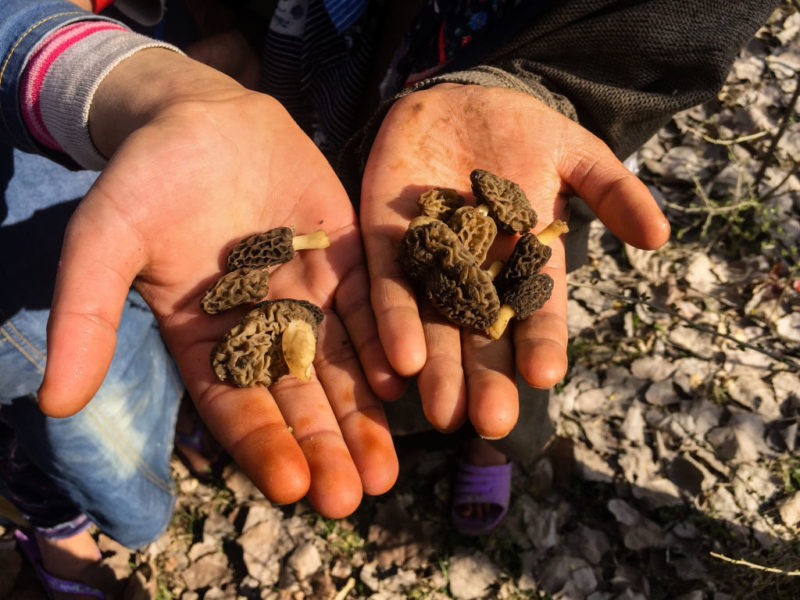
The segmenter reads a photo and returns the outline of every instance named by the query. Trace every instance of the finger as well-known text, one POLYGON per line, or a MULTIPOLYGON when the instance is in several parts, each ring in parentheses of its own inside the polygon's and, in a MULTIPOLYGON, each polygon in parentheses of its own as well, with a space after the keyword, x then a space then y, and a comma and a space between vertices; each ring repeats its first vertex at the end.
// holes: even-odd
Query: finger
MULTIPOLYGON (((368 276, 363 265, 360 265, 344 276, 336 292, 335 303, 336 314, 341 317, 350 339, 355 347, 360 361, 372 389, 383 400, 395 400, 403 394, 406 388, 406 381, 395 372, 389 363, 378 336, 376 323, 369 300, 368 290, 369 286, 368 276)), ((343 336, 343 344, 349 344, 348 336, 343 336)))
POLYGON ((652 249, 661 246, 669 239, 670 225, 644 183, 624 166, 604 143, 587 131, 579 127, 571 127, 566 135, 559 158, 558 171, 561 176, 587 204, 603 223, 621 240, 643 249, 652 249))
POLYGON ((489 439, 501 438, 509 433, 516 423, 519 415, 518 394, 515 380, 514 359, 510 333, 506 332, 500 339, 494 340, 482 333, 466 329, 463 334, 463 345, 464 365, 468 390, 468 412, 470 421, 480 436, 489 439))
POLYGON ((424 333, 415 296, 412 289, 396 259, 400 241, 410 221, 416 214, 416 198, 419 192, 396 185, 392 178, 385 178, 368 164, 363 180, 361 210, 361 222, 370 280, 370 297, 377 324, 380 339, 390 364, 403 377, 413 376, 422 369, 426 360, 426 349, 424 333), (399 197, 397 189, 403 189, 399 197))
POLYGON ((69 222, 64 239, 47 332, 47 361, 43 381, 39 390, 39 406, 48 416, 61 417, 72 415, 83 407, 96 393, 104 378, 112 359, 116 343, 116 333, 126 298, 133 280, 145 262, 138 237, 119 215, 99 201, 100 192, 96 186, 86 197, 69 222))
POLYGON ((467 419, 467 388, 461 361, 461 345, 459 329, 444 319, 427 301, 422 307, 423 327, 428 348, 426 364, 418 375, 417 382, 424 414, 429 422, 440 431, 447 432, 456 431, 467 419))
POLYGON ((551 276, 554 283, 550 299, 539 309, 526 319, 513 322, 513 337, 517 369, 530 386, 546 389, 551 387, 563 379, 568 368, 567 353, 568 334, 567 325, 567 291, 564 246, 563 241, 557 240, 551 244, 552 252, 551 258, 541 271, 551 276))
POLYGON ((283 417, 272 394, 264 387, 238 388, 217 382, 208 366, 209 355, 213 346, 212 341, 191 345, 180 353, 181 359, 179 365, 199 414, 215 437, 249 478, 270 501, 280 504, 296 502, 305 496, 310 487, 311 473, 304 454, 283 417))
POLYGON ((328 313, 320 325, 318 350, 315 365, 344 440, 358 472, 364 492, 373 495, 385 493, 394 485, 399 471, 399 466, 387 420, 381 402, 372 392, 361 371, 359 363, 342 323, 332 313, 328 313))
POLYGON ((328 400, 319 381, 313 375, 310 382, 306 383, 289 376, 281 379, 269 388, 301 449, 310 470, 310 485, 306 498, 319 513, 330 518, 342 518, 352 513, 359 505, 362 495, 362 484, 357 470, 332 411, 328 400))

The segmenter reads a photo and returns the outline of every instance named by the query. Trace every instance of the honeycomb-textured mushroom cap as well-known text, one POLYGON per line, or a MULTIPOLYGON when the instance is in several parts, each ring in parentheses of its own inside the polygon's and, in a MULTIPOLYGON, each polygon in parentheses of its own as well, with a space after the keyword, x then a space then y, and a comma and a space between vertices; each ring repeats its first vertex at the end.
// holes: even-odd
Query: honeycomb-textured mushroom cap
POLYGON ((269 274, 266 270, 260 269, 241 268, 228 273, 215 282, 206 292, 201 300, 201 307, 208 314, 215 314, 246 303, 255 303, 266 297, 269 289, 269 274))
POLYGON ((458 325, 484 329, 495 321, 500 305, 499 299, 490 275, 481 269, 474 256, 458 239, 455 233, 445 224, 439 221, 432 221, 408 228, 401 242, 398 260, 405 271, 439 311, 452 322, 458 325))
POLYGON ((464 205, 464 198, 454 190, 447 188, 433 188, 421 194, 418 200, 421 215, 430 217, 445 221, 449 220, 455 211, 464 205))
POLYGON ((254 234, 245 238, 235 245, 228 255, 227 267, 230 272, 243 267, 252 268, 262 268, 284 263, 290 261, 294 255, 293 238, 295 233, 291 227, 277 227, 263 233, 254 234))
POLYGON ((487 254, 497 234, 497 227, 494 220, 488 214, 483 207, 464 206, 456 210, 447 222, 449 227, 455 232, 464 246, 468 248, 476 258, 478 264, 482 264, 486 259, 487 254))
POLYGON ((470 174, 473 194, 478 202, 482 202, 488 205, 491 216, 498 222, 498 226, 505 231, 511 233, 527 232, 535 226, 537 221, 537 216, 521 187, 513 181, 502 178, 488 171, 480 169, 474 169, 470 174))
POLYGON ((291 260, 297 251, 301 250, 326 248, 331 244, 326 232, 320 229, 310 233, 299 235, 295 235, 294 229, 290 227, 277 227, 263 233, 254 234, 242 240, 230 251, 227 261, 227 267, 229 271, 244 267, 255 268, 262 268, 282 264, 291 260))
POLYGON ((547 273, 538 273, 520 280, 517 284, 502 291, 500 295, 502 303, 510 306, 513 310, 517 319, 524 319, 541 308, 551 295, 554 283, 552 278, 547 273))
POLYGON ((516 285, 521 281, 539 272, 549 259, 553 250, 548 246, 541 243, 536 235, 527 232, 518 239, 512 252, 495 282, 495 284, 500 292, 516 285))
MULTIPOLYGON (((282 343, 285 332, 297 321, 308 325, 313 335, 313 343, 316 344, 317 328, 324 315, 320 308, 307 301, 290 299, 280 299, 261 302, 230 330, 217 344, 211 354, 212 368, 220 381, 229 381, 239 387, 250 387, 258 384, 269 386, 291 370, 291 363, 287 361, 285 348, 282 343)), ((310 354, 313 358, 313 347, 310 354)))

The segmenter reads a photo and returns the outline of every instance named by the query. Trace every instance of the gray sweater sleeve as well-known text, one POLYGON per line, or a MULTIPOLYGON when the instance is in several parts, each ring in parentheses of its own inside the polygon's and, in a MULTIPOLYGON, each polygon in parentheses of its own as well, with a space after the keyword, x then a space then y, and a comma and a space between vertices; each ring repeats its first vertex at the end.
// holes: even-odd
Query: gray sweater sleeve
MULTIPOLYGON (((619 157, 625 157, 641 145, 677 112, 713 98, 722 85, 736 55, 780 2, 774 0, 565 0, 535 18, 509 41, 489 50, 472 66, 465 66, 421 82, 397 96, 445 82, 472 84, 509 88, 529 93, 584 126, 606 142, 619 157)), ((373 136, 392 101, 379 108, 371 123, 349 143, 339 164, 354 194, 373 136)))

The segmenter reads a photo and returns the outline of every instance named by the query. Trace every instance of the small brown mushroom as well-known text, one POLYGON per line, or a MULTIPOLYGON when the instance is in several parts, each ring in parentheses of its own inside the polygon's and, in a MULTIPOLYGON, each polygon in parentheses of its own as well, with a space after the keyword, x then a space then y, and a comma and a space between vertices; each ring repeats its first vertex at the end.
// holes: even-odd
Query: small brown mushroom
POLYGON ((220 381, 229 381, 239 387, 250 387, 258 384, 269 386, 282 376, 291 373, 303 381, 308 381, 316 347, 318 325, 324 317, 322 310, 310 302, 292 299, 280 299, 260 302, 221 339, 212 352, 211 357, 212 368, 220 381))
POLYGON ((507 262, 503 267, 496 279, 496 285, 502 303, 496 321, 486 330, 490 337, 497 339, 501 336, 512 318, 524 319, 543 306, 552 293, 553 281, 549 275, 538 272, 549 259, 552 251, 548 245, 560 235, 569 231, 565 221, 556 220, 538 235, 525 234, 518 240, 507 262))
POLYGON ((215 282, 206 292, 201 300, 201 307, 208 314, 215 314, 242 304, 258 302, 267 296, 269 285, 269 274, 266 270, 258 268, 254 269, 244 267, 228 273, 215 282))
POLYGON ((535 226, 537 221, 537 216, 521 187, 513 181, 502 178, 488 171, 480 169, 475 169, 470 174, 473 193, 477 201, 488 205, 490 214, 497 222, 499 227, 505 231, 511 233, 527 232, 535 226))
POLYGON ((412 221, 401 241, 398 260, 407 274, 423 292, 440 313, 457 325, 485 329, 495 321, 500 307, 499 299, 490 275, 481 269, 475 257, 459 240, 456 234, 443 222, 427 217, 419 217, 412 221))
POLYGON ((421 215, 445 221, 449 220, 455 211, 464 205, 464 198, 454 190, 447 188, 433 188, 421 194, 418 200, 418 204, 420 208, 421 215))
POLYGON ((476 258, 478 264, 482 264, 486 259, 487 254, 497 234, 497 227, 493 219, 489 217, 486 205, 480 205, 476 207, 470 206, 464 206, 456 210, 447 222, 448 226, 456 233, 459 239, 472 253, 476 258))
POLYGON ((294 257, 295 251, 307 249, 326 248, 331 244, 325 230, 318 230, 310 234, 295 236, 293 227, 277 227, 263 233, 254 234, 240 241, 230 252, 227 259, 227 270, 232 271, 243 267, 254 268, 261 268, 281 264, 289 261, 294 257))

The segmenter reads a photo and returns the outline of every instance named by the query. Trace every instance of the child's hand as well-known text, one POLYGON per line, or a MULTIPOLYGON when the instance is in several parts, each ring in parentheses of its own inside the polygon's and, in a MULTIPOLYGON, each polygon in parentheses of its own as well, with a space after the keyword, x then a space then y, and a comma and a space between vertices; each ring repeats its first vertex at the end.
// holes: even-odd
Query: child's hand
POLYGON ((125 61, 104 80, 93 105, 90 125, 95 143, 111 160, 72 218, 65 237, 48 332, 48 361, 39 406, 52 417, 73 414, 91 399, 103 379, 116 344, 115 333, 128 289, 133 283, 153 311, 198 410, 215 436, 268 498, 277 503, 292 502, 306 496, 323 515, 340 518, 357 508, 363 492, 376 494, 388 491, 397 476, 397 461, 381 405, 371 387, 383 396, 397 396, 402 385, 382 354, 368 300, 367 275, 355 215, 344 190, 323 156, 274 99, 246 90, 223 75, 188 58, 163 50, 144 50, 125 61), (323 228, 332 240, 328 249, 303 252, 272 274, 269 296, 307 299, 325 310, 311 382, 286 377, 270 388, 239 389, 219 382, 212 373, 209 354, 216 341, 243 313, 208 316, 199 308, 202 292, 223 272, 226 253, 240 238, 281 225, 294 226, 299 234, 323 228))
MULTIPOLYGON (((383 123, 372 148, 363 181, 360 217, 370 274, 372 304, 383 346, 392 365, 401 375, 417 375, 425 413, 432 424, 442 430, 454 430, 468 417, 480 435, 494 439, 508 434, 519 415, 514 368, 533 386, 547 389, 562 379, 567 369, 566 280, 563 242, 554 241, 552 258, 544 269, 555 281, 552 296, 542 309, 513 327, 513 333, 494 342, 479 332, 461 330, 444 320, 427 305, 418 306, 414 292, 396 260, 400 240, 412 218, 418 215, 417 198, 421 192, 433 187, 453 188, 471 197, 469 175, 474 168, 486 169, 522 185, 539 216, 537 231, 562 215, 569 193, 579 194, 613 233, 626 241, 641 248, 655 248, 666 242, 670 227, 645 186, 616 159, 607 146, 586 130, 529 95, 505 89, 447 84, 407 95, 395 103, 383 123)), ((505 235, 503 259, 509 253, 514 240, 505 235)))

